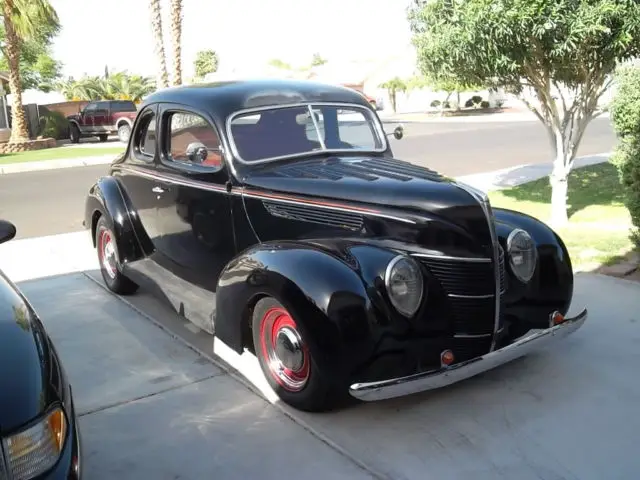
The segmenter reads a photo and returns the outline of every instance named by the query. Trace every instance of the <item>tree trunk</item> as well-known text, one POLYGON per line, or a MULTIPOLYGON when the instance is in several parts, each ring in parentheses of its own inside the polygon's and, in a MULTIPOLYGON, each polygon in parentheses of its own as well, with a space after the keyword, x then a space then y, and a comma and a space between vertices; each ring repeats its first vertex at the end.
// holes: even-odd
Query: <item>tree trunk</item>
POLYGON ((169 85, 169 81, 166 62, 163 37, 161 12, 159 0, 150 0, 151 23, 155 46, 155 53, 158 61, 157 88, 167 88, 169 85))
POLYGON ((12 125, 9 143, 17 143, 29 140, 29 134, 25 115, 23 107, 20 70, 19 66, 20 48, 19 38, 17 36, 12 22, 13 0, 5 0, 3 3, 3 11, 6 42, 5 51, 7 58, 9 69, 9 84, 12 97, 12 125))
POLYGON ((174 76, 174 85, 182 85, 181 52, 182 10, 182 0, 171 0, 171 22, 172 32, 173 54, 174 76))
POLYGON ((549 178, 552 191, 551 198, 551 209, 550 224, 555 227, 562 227, 568 223, 567 201, 568 191, 568 178, 573 166, 578 147, 586 127, 590 120, 590 116, 585 117, 576 112, 562 119, 560 126, 546 125, 554 154, 553 168, 549 178))
POLYGON ((560 227, 566 225, 568 221, 567 206, 568 184, 568 172, 565 166, 566 160, 564 152, 558 152, 554 161, 552 173, 549 177, 552 192, 551 195, 551 209, 550 224, 555 227, 560 227))

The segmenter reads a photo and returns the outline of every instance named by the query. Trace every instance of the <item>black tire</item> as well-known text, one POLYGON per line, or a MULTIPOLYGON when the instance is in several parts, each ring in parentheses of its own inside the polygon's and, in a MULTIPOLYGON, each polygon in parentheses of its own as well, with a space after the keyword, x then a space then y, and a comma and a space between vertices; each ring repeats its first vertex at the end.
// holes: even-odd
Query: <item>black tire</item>
POLYGON ((118 132, 117 130, 119 141, 127 144, 131 133, 131 127, 126 123, 122 123, 118 128, 118 132))
POLYGON ((341 405, 342 401, 346 400, 347 390, 340 388, 330 380, 329 376, 320 371, 312 356, 304 346, 304 340, 296 325, 295 319, 289 314, 284 306, 272 297, 266 297, 259 300, 254 309, 252 319, 252 333, 255 352, 264 375, 272 389, 276 392, 282 401, 295 408, 303 411, 316 412, 331 410, 341 405), (290 369, 291 374, 285 376, 287 380, 279 379, 272 366, 281 361, 275 352, 277 342, 270 336, 276 328, 276 322, 283 326, 279 332, 287 329, 287 333, 294 333, 302 348, 297 350, 299 356, 292 355, 288 358, 289 364, 296 363, 301 367, 295 369, 290 369), (275 355, 277 362, 268 362, 269 353, 275 355))
POLYGON ((104 216, 101 216, 97 222, 95 236, 96 248, 102 276, 106 285, 112 292, 122 295, 127 295, 135 293, 140 287, 120 272, 122 268, 118 256, 117 247, 114 234, 110 224, 104 216), (112 259, 112 261, 107 260, 109 255, 112 259), (110 247, 106 245, 110 243, 110 247))
POLYGON ((78 127, 75 123, 71 123, 69 127, 69 138, 71 143, 79 143, 81 135, 80 136, 80 131, 78 127))
POLYGON ((101 134, 97 136, 99 137, 100 142, 106 142, 108 139, 108 134, 101 134))

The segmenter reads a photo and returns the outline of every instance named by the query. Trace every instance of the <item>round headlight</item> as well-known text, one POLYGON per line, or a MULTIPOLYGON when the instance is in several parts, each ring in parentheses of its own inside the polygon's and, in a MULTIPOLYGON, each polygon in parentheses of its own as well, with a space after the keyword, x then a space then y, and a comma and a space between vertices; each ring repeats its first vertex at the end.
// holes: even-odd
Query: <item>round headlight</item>
POLYGON ((515 276, 522 282, 526 283, 530 281, 534 274, 537 262, 537 251, 535 243, 530 235, 526 231, 519 229, 514 229, 507 238, 507 252, 511 269, 515 276))
POLYGON ((385 284, 389 298, 393 306, 402 314, 408 317, 412 316, 416 313, 420 306, 423 294, 423 280, 422 273, 418 264, 410 258, 403 255, 400 255, 391 260, 387 267, 385 275, 385 284))

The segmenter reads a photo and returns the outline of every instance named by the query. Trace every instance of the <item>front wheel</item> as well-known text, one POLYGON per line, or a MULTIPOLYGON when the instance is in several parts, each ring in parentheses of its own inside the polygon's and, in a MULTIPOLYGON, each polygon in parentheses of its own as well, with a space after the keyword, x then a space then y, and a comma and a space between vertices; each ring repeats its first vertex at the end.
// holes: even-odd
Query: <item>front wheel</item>
POLYGON ((119 140, 123 143, 127 143, 129 139, 131 131, 131 127, 128 124, 124 123, 123 124, 119 126, 117 131, 119 140))
POLYGON ((80 131, 78 127, 75 123, 72 123, 69 128, 69 134, 70 142, 73 143, 79 143, 80 139, 80 131))
POLYGON ((103 215, 98 220, 96 228, 96 246, 102 277, 109 290, 117 294, 126 295, 135 293, 139 286, 121 273, 121 265, 118 254, 115 236, 109 224, 103 215))
POLYGON ((311 355, 295 320, 282 304, 270 296, 258 301, 253 311, 252 326, 254 347, 262 370, 270 386, 284 402, 299 410, 315 412, 330 410, 338 405, 338 401, 345 397, 340 391, 318 367, 311 355))

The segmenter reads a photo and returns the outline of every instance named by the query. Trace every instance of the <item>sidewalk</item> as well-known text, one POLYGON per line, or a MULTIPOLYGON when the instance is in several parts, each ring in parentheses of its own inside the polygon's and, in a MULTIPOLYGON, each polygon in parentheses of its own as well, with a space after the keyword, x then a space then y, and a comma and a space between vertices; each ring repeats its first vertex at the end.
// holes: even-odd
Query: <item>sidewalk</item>
MULTIPOLYGON (((516 166, 494 171, 483 173, 457 177, 456 180, 472 186, 485 192, 492 190, 497 190, 512 187, 533 181, 551 174, 553 164, 550 162, 539 164, 532 164, 516 166)), ((575 159, 573 168, 577 168, 595 164, 607 162, 613 152, 604 153, 579 157, 575 159)))
POLYGON ((111 163, 117 155, 109 154, 107 155, 100 155, 76 158, 38 161, 29 161, 14 163, 0 164, 0 175, 5 174, 58 169, 105 164, 111 163))

